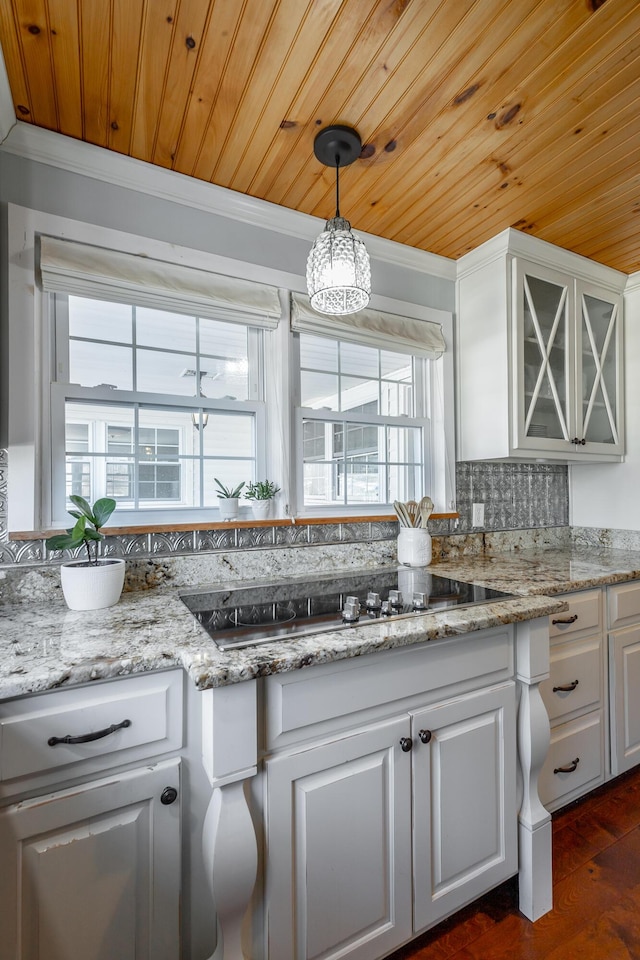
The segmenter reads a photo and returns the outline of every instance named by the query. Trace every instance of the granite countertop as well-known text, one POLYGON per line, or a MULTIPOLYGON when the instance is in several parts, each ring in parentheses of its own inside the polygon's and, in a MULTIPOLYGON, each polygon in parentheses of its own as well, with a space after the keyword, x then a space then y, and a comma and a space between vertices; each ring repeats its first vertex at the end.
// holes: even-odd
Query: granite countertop
POLYGON ((167 667, 183 667, 200 690, 439 638, 453 637, 505 623, 523 621, 562 611, 567 606, 553 595, 640 578, 640 552, 576 549, 524 551, 496 556, 472 556, 434 563, 430 571, 519 595, 513 599, 364 624, 352 628, 294 640, 276 641, 245 649, 221 652, 180 600, 178 590, 155 590, 125 594, 116 606, 99 611, 77 612, 68 610, 62 600, 31 605, 19 604, 0 607, 0 699, 167 667))

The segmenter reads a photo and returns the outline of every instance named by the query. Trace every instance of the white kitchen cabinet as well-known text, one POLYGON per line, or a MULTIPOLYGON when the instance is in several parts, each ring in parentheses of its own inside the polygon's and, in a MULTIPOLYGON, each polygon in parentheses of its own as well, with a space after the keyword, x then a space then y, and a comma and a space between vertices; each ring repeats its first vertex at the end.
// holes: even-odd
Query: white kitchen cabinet
POLYGON ((622 304, 623 274, 513 230, 508 230, 458 261, 459 326, 458 331, 459 433, 460 459, 552 459, 576 462, 620 460, 623 454, 622 304))
POLYGON ((613 776, 622 773, 640 763, 640 674, 640 583, 637 581, 608 587, 609 637, 609 684, 611 740, 611 767, 613 776))
POLYGON ((181 835, 180 755, 182 745, 183 673, 175 670, 90 685, 6 701, 0 704, 0 901, 3 906, 0 960, 143 960, 174 960, 180 953, 181 835))
POLYGON ((3 920, 0 941, 0 960, 143 960, 174 960, 179 955, 180 817, 178 801, 166 804, 161 798, 179 794, 179 760, 173 759, 11 805, 0 811, 0 848, 3 854, 0 887, 3 920))
POLYGON ((570 610, 550 617, 550 676, 539 687, 550 720, 551 730, 550 747, 540 775, 539 791, 542 802, 552 811, 585 794, 605 781, 606 771, 605 651, 602 608, 602 590, 598 588, 564 596, 570 610))
POLYGON ((413 817, 414 933, 426 929, 510 876, 517 871, 517 835, 515 784, 515 707, 514 684, 508 683, 492 689, 417 711, 412 717, 413 763, 413 817))
POLYGON ((508 630, 487 635, 486 662, 478 654, 480 642, 398 652, 366 665, 341 663, 345 698, 340 681, 334 686, 335 668, 317 668, 306 676, 274 678, 267 696, 267 713, 289 718, 285 734, 282 721, 273 724, 274 742, 286 742, 289 749, 266 758, 266 889, 269 960, 309 960, 313 957, 376 960, 517 872, 515 682, 507 676, 514 671, 508 630), (460 679, 458 685, 448 676, 450 657, 456 657, 460 679), (337 709, 348 709, 347 689, 352 691, 351 714, 337 716, 337 709), (324 734, 317 741, 307 739, 311 728, 324 734), (295 724, 304 738, 296 745, 295 724))
POLYGON ((298 754, 267 760, 268 808, 267 866, 268 914, 268 957, 282 960, 288 958, 337 957, 345 953, 354 960, 367 960, 383 956, 412 936, 411 884, 411 754, 402 750, 401 741, 409 742, 410 718, 406 715, 298 754))

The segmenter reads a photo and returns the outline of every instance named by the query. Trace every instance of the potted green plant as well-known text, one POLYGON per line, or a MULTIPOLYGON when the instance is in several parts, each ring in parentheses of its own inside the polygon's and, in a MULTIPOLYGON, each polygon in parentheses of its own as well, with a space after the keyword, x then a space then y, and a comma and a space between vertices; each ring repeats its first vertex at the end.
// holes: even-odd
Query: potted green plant
POLYGON ((75 526, 64 533, 53 536, 47 540, 47 548, 51 550, 73 550, 84 545, 87 555, 85 560, 81 558, 63 562, 61 566, 61 583, 64 597, 69 608, 75 610, 96 610, 113 605, 119 600, 124 583, 125 561, 119 558, 98 557, 97 544, 105 537, 100 531, 116 508, 116 501, 110 498, 100 498, 92 506, 81 496, 73 495, 69 498, 77 509, 68 511, 76 520, 75 526))
POLYGON ((235 487, 228 487, 217 478, 213 478, 217 488, 217 494, 219 502, 220 518, 224 520, 237 519, 238 513, 239 496, 245 485, 244 481, 239 484, 235 487))
POLYGON ((264 481, 260 481, 250 482, 244 495, 245 498, 251 501, 252 511, 255 519, 265 519, 269 517, 271 512, 271 506, 276 495, 281 489, 273 482, 265 479, 264 481))

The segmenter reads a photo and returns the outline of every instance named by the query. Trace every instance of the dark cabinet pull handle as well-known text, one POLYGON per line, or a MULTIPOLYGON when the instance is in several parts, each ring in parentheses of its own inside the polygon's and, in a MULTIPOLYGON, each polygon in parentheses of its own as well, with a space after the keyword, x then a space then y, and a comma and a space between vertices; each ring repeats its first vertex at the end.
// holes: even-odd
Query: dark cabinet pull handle
POLYGON ((559 767, 554 769, 554 774, 565 773, 571 773, 575 771, 579 763, 579 758, 577 758, 567 765, 559 767))
POLYGON ((400 745, 403 752, 409 752, 412 748, 413 743, 411 738, 407 737, 402 737, 400 740, 400 745))
POLYGON ((574 437, 571 441, 572 444, 577 445, 582 445, 582 446, 586 445, 586 440, 585 438, 579 439, 578 437, 574 437))
POLYGON ((100 731, 83 735, 75 736, 68 735, 63 737, 57 737, 53 736, 48 739, 48 745, 52 747, 58 744, 78 744, 91 742, 106 737, 119 730, 131 726, 131 722, 128 718, 120 723, 112 725, 100 731))
POLYGON ((163 789, 160 799, 163 805, 170 805, 177 799, 178 793, 177 789, 170 786, 168 786, 163 789))
POLYGON ((428 744, 432 738, 432 732, 429 730, 420 729, 419 734, 419 738, 423 744, 428 744))
POLYGON ((579 683, 579 679, 577 679, 567 684, 552 687, 553 692, 570 692, 576 689, 579 683))
POLYGON ((569 624, 573 623, 578 620, 578 616, 579 615, 575 614, 567 618, 552 619, 552 625, 563 624, 569 624))

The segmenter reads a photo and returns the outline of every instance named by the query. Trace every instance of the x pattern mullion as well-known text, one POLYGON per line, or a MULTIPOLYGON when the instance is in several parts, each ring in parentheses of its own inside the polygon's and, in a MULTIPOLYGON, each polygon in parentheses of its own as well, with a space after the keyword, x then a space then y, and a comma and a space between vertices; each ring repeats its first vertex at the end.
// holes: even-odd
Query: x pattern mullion
POLYGON ((547 343, 546 344, 539 321, 534 301, 525 276, 524 281, 524 289, 541 355, 542 360, 536 383, 526 416, 525 425, 525 436, 528 432, 545 376, 547 376, 555 404, 561 428, 565 439, 569 440, 566 422, 552 369, 550 365, 550 355, 564 310, 567 292, 566 288, 563 289, 547 343))

